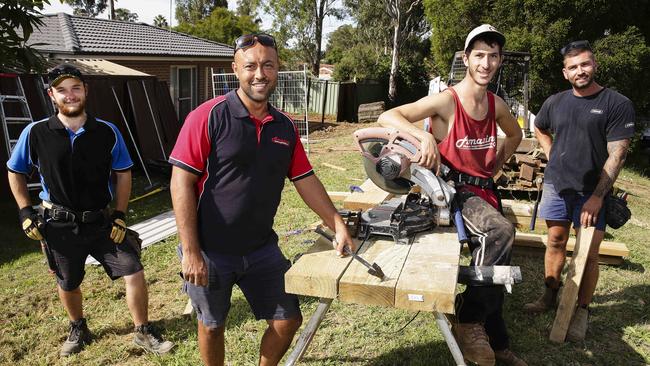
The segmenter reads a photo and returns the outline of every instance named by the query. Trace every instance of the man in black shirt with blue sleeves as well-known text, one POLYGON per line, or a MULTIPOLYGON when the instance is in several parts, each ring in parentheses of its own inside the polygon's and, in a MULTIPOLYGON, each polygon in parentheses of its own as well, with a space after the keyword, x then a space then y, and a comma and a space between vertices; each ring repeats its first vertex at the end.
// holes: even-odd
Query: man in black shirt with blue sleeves
POLYGON ((56 275, 58 294, 70 320, 70 332, 60 351, 62 357, 79 352, 92 339, 83 314, 80 286, 85 274, 84 267, 86 257, 90 254, 100 262, 111 280, 124 277, 126 285, 126 300, 135 326, 134 343, 148 351, 159 354, 168 352, 175 345, 168 341, 163 341, 148 322, 148 294, 143 269, 137 250, 125 241, 126 228, 125 214, 131 189, 131 161, 123 139, 115 125, 88 115, 85 106, 88 90, 80 71, 71 65, 61 64, 48 73, 50 84, 48 93, 59 112, 47 119, 31 123, 23 130, 7 164, 10 187, 18 205, 22 228, 30 239, 40 240, 47 255, 50 270, 56 275), (38 170, 42 187, 39 197, 42 201, 38 212, 34 209, 27 189, 26 178, 34 169, 38 170), (114 199, 116 208, 110 212, 107 206, 114 199), (116 187, 111 184, 111 175, 116 176, 116 187))
POLYGON ((634 134, 635 114, 631 100, 613 90, 600 86, 594 79, 598 66, 588 41, 575 41, 562 48, 563 64, 563 75, 572 84, 572 89, 555 94, 546 100, 535 119, 536 136, 549 159, 546 171, 539 216, 545 219, 548 227, 548 244, 545 255, 545 290, 541 297, 525 306, 525 310, 532 313, 542 312, 555 307, 558 291, 561 284, 560 277, 565 261, 566 249, 571 221, 575 228, 596 226, 578 296, 578 306, 568 329, 567 340, 580 341, 585 338, 588 321, 588 306, 591 301, 599 277, 598 252, 605 233, 605 201, 624 163, 631 138, 634 134))

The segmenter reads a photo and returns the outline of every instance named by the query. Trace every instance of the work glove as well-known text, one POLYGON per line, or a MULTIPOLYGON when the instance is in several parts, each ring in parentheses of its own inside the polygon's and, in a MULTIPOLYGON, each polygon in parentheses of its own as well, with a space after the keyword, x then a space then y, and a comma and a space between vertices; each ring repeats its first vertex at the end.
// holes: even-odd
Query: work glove
POLYGON ((110 237, 116 244, 120 244, 124 240, 126 232, 125 213, 121 211, 116 210, 111 214, 112 228, 110 235, 110 237))
POLYGON ((33 240, 43 240, 43 236, 39 230, 39 227, 41 222, 39 217, 36 211, 32 206, 28 206, 19 210, 19 217, 21 222, 22 228, 25 233, 27 237, 33 240))

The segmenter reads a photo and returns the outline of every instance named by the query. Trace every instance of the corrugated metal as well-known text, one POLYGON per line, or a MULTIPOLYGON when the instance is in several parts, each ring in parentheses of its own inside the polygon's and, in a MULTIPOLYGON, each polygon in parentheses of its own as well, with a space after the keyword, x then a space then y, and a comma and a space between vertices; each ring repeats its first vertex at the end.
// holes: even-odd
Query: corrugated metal
POLYGON ((340 82, 336 82, 316 79, 312 79, 310 89, 309 112, 312 113, 323 113, 323 101, 325 98, 325 115, 336 115, 338 110, 338 100, 339 96, 340 82))

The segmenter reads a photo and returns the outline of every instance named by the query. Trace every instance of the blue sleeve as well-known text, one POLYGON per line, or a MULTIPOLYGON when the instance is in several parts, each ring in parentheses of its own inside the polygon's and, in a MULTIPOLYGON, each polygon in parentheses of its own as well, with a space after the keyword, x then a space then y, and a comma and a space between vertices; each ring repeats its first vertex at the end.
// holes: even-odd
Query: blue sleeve
POLYGON ((28 175, 32 172, 33 164, 31 157, 29 140, 31 130, 35 123, 32 123, 23 129, 17 142, 13 149, 10 157, 6 164, 8 170, 17 173, 28 175))
POLYGON ((109 125, 113 130, 115 134, 116 138, 116 142, 111 152, 112 158, 112 163, 111 168, 117 171, 130 169, 133 165, 133 163, 128 152, 125 142, 121 134, 115 125, 109 123, 109 125))

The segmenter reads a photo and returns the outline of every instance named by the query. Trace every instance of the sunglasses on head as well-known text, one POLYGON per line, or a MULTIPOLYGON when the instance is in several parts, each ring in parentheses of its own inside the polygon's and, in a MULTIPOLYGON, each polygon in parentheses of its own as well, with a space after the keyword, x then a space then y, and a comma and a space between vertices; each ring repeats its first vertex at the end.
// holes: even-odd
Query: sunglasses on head
POLYGON ((581 40, 577 41, 574 41, 570 43, 565 46, 560 50, 560 55, 565 56, 570 50, 575 49, 579 49, 592 51, 589 41, 585 40, 581 40))
POLYGON ((272 47, 277 50, 275 39, 270 35, 262 33, 257 34, 251 34, 243 35, 236 39, 235 44, 235 48, 234 52, 240 49, 244 49, 253 46, 257 42, 263 45, 268 47, 272 47))

